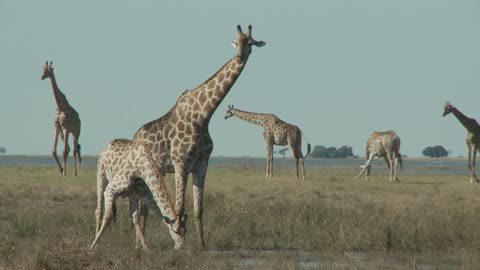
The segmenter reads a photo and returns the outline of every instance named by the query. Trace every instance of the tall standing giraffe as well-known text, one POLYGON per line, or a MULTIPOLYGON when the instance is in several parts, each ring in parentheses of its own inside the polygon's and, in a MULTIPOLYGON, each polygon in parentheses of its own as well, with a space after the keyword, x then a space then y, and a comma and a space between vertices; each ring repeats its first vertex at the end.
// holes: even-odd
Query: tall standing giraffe
POLYGON ((386 162, 389 169, 389 182, 395 181, 400 182, 397 176, 397 165, 399 162, 401 170, 403 167, 402 160, 400 152, 400 139, 398 135, 392 130, 387 131, 383 132, 376 131, 372 133, 367 142, 366 149, 366 163, 360 173, 356 176, 355 181, 366 171, 365 178, 367 181, 369 176, 371 167, 371 162, 375 156, 383 157, 386 162))
POLYGON ((160 210, 163 216, 163 220, 169 229, 170 234, 175 243, 174 249, 180 248, 183 244, 185 236, 185 226, 184 219, 180 216, 176 212, 165 182, 151 155, 151 153, 147 146, 141 142, 135 142, 125 139, 116 139, 111 141, 99 157, 97 165, 97 208, 95 212, 96 218, 96 236, 90 248, 93 249, 103 233, 108 226, 115 214, 115 200, 119 197, 128 196, 130 200, 130 211, 136 231, 136 234, 140 239, 142 247, 146 250, 147 246, 142 229, 139 223, 139 205, 138 201, 152 199, 156 204, 160 210))
POLYGON ((66 176, 66 162, 70 149, 68 143, 69 133, 72 133, 73 140, 74 174, 77 177, 77 155, 80 163, 81 163, 80 146, 78 143, 81 129, 81 123, 79 115, 69 103, 65 95, 60 90, 56 82, 54 72, 51 61, 49 65, 47 61, 42 74, 41 79, 42 80, 49 78, 51 79, 52 88, 57 107, 54 119, 54 144, 52 154, 56 161, 62 175, 66 176), (59 134, 64 143, 63 156, 63 168, 58 159, 56 150, 57 148, 58 138, 59 134))
POLYGON ((238 39, 231 44, 238 49, 236 55, 206 81, 195 89, 184 92, 179 98, 174 106, 162 117, 145 124, 134 135, 133 140, 144 141, 150 148, 154 158, 163 173, 175 173, 176 193, 176 209, 179 215, 184 215, 185 191, 189 173, 193 175, 193 189, 194 213, 197 231, 198 246, 201 250, 205 247, 202 218, 203 214, 203 193, 209 158, 213 149, 213 144, 208 128, 211 117, 240 75, 246 64, 253 46, 261 47, 266 43, 252 39, 252 27, 248 26, 248 33, 243 33, 241 27, 237 26, 238 39))
POLYGON ((445 102, 443 116, 444 117, 450 113, 453 113, 458 120, 467 130, 466 140, 468 151, 468 167, 470 171, 470 183, 473 183, 473 181, 480 182, 475 173, 476 154, 480 149, 480 126, 475 119, 470 118, 466 116, 462 113, 455 107, 449 102, 445 102))
POLYGON ((296 177, 297 181, 299 174, 298 169, 300 163, 302 170, 302 175, 304 180, 306 179, 304 165, 304 158, 309 155, 312 146, 307 142, 307 155, 304 157, 301 150, 302 138, 303 133, 301 131, 297 126, 287 123, 283 121, 273 114, 256 113, 244 111, 236 109, 232 105, 228 107, 225 117, 225 119, 235 116, 244 121, 261 126, 264 128, 263 136, 267 147, 267 167, 266 178, 268 179, 272 177, 273 171, 273 145, 279 145, 283 146, 288 144, 291 148, 293 155, 296 160, 296 177))

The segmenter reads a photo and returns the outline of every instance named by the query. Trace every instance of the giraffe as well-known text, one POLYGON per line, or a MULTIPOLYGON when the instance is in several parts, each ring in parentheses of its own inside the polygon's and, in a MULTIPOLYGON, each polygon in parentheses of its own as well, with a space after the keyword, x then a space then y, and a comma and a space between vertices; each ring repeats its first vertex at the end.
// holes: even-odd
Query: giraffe
POLYGON ((470 183, 473 183, 473 181, 480 182, 475 173, 475 169, 476 157, 477 151, 480 151, 480 126, 475 119, 470 118, 466 116, 462 113, 455 107, 449 102, 445 102, 443 116, 444 117, 450 113, 453 113, 458 120, 467 130, 466 140, 468 151, 468 167, 470 171, 470 183))
POLYGON ((402 160, 400 152, 400 138, 393 130, 389 130, 384 132, 374 131, 368 140, 366 147, 366 164, 362 168, 361 172, 356 176, 355 181, 366 171, 365 178, 367 181, 369 176, 371 167, 371 162, 375 156, 383 157, 386 162, 389 169, 389 181, 392 182, 392 181, 401 182, 397 176, 397 163, 399 163, 402 170, 403 168, 402 160))
POLYGON ((267 167, 266 178, 268 179, 272 177, 273 171, 273 145, 279 145, 283 146, 288 144, 291 148, 294 157, 296 161, 296 178, 298 181, 299 171, 299 162, 302 170, 303 181, 306 179, 304 165, 304 159, 308 156, 311 151, 311 145, 307 142, 307 155, 304 157, 301 151, 302 138, 303 132, 296 126, 283 121, 273 114, 256 113, 244 111, 233 108, 231 104, 226 111, 225 119, 235 116, 244 121, 261 126, 264 128, 263 136, 267 147, 267 167))
POLYGON ((194 212, 197 235, 197 242, 199 249, 205 249, 205 243, 203 233, 203 194, 209 158, 213 149, 213 142, 209 133, 209 123, 212 116, 240 75, 243 70, 252 51, 252 46, 262 47, 266 42, 253 40, 251 24, 248 28, 248 32, 244 33, 238 24, 237 29, 238 38, 231 44, 238 49, 236 55, 202 84, 195 89, 185 91, 178 99, 176 103, 166 114, 159 118, 143 125, 133 136, 133 140, 145 142, 150 148, 154 158, 162 173, 175 173, 176 197, 175 207, 180 216, 184 214, 185 192, 189 174, 192 173, 194 212))
POLYGON ((72 133, 73 140, 74 174, 77 177, 77 155, 81 164, 80 145, 78 142, 81 129, 81 122, 78 114, 75 110, 69 103, 65 95, 60 90, 57 85, 54 73, 54 69, 51 61, 49 65, 47 61, 43 70, 41 80, 48 78, 50 78, 57 107, 54 119, 54 144, 52 154, 56 161, 60 171, 61 175, 66 176, 66 162, 70 149, 68 142, 69 133, 72 133), (59 134, 64 143, 63 156, 63 168, 57 156, 57 145, 59 134))
POLYGON ((174 249, 180 248, 183 244, 185 236, 185 222, 184 218, 178 215, 175 209, 164 180, 152 157, 150 150, 144 143, 125 139, 116 139, 111 141, 99 157, 97 165, 97 207, 95 212, 96 220, 96 236, 90 248, 94 249, 100 237, 116 214, 115 200, 119 197, 129 196, 130 205, 130 211, 136 231, 136 234, 140 241, 143 248, 147 250, 147 246, 144 236, 143 231, 139 223, 139 211, 140 201, 146 200, 148 202, 153 199, 163 216, 163 221, 167 226, 171 236, 175 243, 174 249))

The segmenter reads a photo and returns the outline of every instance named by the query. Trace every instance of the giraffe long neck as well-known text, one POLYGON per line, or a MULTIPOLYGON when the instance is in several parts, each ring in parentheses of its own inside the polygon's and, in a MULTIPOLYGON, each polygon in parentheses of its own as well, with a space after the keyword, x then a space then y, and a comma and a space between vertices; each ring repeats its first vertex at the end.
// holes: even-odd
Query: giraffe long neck
POLYGON ((236 109, 231 109, 231 111, 234 115, 240 119, 253 124, 259 125, 263 127, 265 126, 268 119, 269 114, 256 113, 244 111, 236 109))
POLYGON ((69 106, 68 100, 67 100, 65 95, 61 92, 57 84, 54 73, 52 71, 52 73, 50 76, 52 87, 53 92, 56 102, 58 111, 61 111, 65 109, 69 106))
POLYGON ((452 112, 461 124, 469 131, 473 133, 480 133, 480 127, 478 123, 473 119, 468 117, 462 113, 456 108, 454 108, 453 107, 452 112))
POLYGON ((204 116, 207 123, 208 123, 213 114, 216 110, 238 78, 246 65, 248 57, 243 57, 235 56, 229 61, 205 82, 192 91, 198 92, 198 102, 205 114, 204 116))
POLYGON ((144 180, 147 185, 151 191, 153 196, 154 200, 161 211, 163 216, 168 217, 173 222, 177 217, 177 213, 174 207, 174 205, 163 177, 162 176, 160 171, 152 157, 151 153, 146 145, 142 145, 148 159, 149 165, 147 169, 144 173, 144 180))

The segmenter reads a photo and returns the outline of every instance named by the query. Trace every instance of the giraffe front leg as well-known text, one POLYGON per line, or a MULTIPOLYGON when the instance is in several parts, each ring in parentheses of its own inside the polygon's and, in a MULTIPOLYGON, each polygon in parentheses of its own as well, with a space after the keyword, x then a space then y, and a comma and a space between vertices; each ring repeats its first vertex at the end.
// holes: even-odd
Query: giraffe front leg
MULTIPOLYGON (((54 143, 52 153, 53 156, 56 161, 61 175, 63 175, 63 170, 62 166, 59 161, 57 154, 57 149, 58 139, 60 131, 59 123, 57 122, 55 122, 54 133, 54 143)), ((62 135, 62 140, 63 138, 63 133, 62 135)))
POLYGON ((142 227, 141 220, 141 214, 143 211, 141 204, 141 201, 137 198, 132 197, 134 196, 129 196, 129 204, 130 214, 132 218, 132 221, 134 225, 136 234, 136 249, 137 249, 141 248, 145 250, 149 248, 148 247, 144 236, 144 231, 142 227))
POLYGON ((107 184, 107 186, 104 193, 105 202, 104 211, 105 212, 100 229, 99 229, 93 242, 91 246, 90 245, 90 250, 94 249, 100 237, 108 226, 109 225, 113 215, 113 206, 115 198, 115 197, 109 186, 107 184))
POLYGON ((66 166, 67 157, 69 153, 70 150, 68 144, 69 131, 66 129, 64 129, 63 132, 63 140, 64 144, 63 157, 63 176, 65 176, 67 175, 66 172, 67 171, 66 166))
POLYGON ((472 169, 472 146, 470 145, 468 145, 468 166, 470 173, 471 178, 470 179, 470 183, 473 183, 473 175, 474 173, 472 169))
POLYGON ((193 173, 193 191, 194 209, 194 213, 196 225, 197 235, 197 245, 200 250, 205 250, 205 244, 203 230, 203 213, 204 209, 203 204, 203 199, 204 187, 208 165, 208 162, 205 161, 198 165, 196 169, 193 173))
POLYGON ((368 177, 370 173, 371 163, 374 157, 374 155, 370 155, 367 160, 365 164, 366 165, 360 166, 362 169, 358 175, 354 178, 354 180, 358 180, 363 173, 365 173, 365 178, 367 181, 369 180, 368 177))
POLYGON ((267 143, 267 168, 266 179, 271 179, 273 172, 273 144, 269 143, 267 143))
POLYGON ((188 175, 186 171, 185 170, 183 163, 179 162, 175 162, 175 183, 176 187, 175 194, 175 209, 177 212, 178 216, 182 217, 184 216, 185 208, 185 195, 186 187, 188 179, 188 175))

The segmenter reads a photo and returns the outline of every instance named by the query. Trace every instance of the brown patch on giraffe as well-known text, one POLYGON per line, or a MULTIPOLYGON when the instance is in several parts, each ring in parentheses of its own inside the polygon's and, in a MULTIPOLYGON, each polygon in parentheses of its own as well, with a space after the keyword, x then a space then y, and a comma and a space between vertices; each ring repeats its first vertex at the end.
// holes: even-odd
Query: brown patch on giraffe
POLYGON ((183 140, 185 137, 185 133, 183 131, 179 131, 177 135, 180 140, 183 140))
POLYGON ((180 131, 184 131, 185 129, 185 123, 181 122, 180 121, 177 125, 177 129, 180 133, 180 131))
POLYGON ((198 111, 202 108, 201 107, 199 102, 195 102, 195 104, 193 105, 193 109, 194 111, 198 111))
MULTIPOLYGON (((203 93, 202 91, 198 98, 198 102, 201 104, 204 104, 206 102, 207 98, 206 94, 203 90, 203 93)), ((211 87, 213 88, 214 84, 213 83, 211 87)))
POLYGON ((225 79, 225 75, 223 72, 219 74, 218 77, 218 83, 223 83, 221 82, 225 79))
POLYGON ((207 86, 207 88, 211 89, 212 88, 215 86, 215 82, 212 78, 212 81, 211 79, 207 86))
POLYGON ((187 135, 191 135, 193 132, 192 126, 189 124, 187 126, 186 124, 185 134, 187 135))
POLYGON ((230 83, 228 80, 225 80, 222 85, 222 86, 224 89, 228 87, 230 83))

